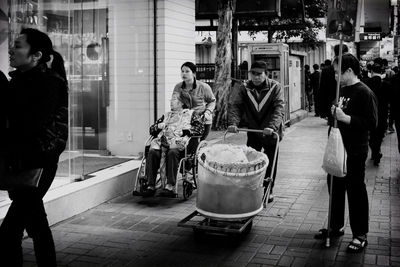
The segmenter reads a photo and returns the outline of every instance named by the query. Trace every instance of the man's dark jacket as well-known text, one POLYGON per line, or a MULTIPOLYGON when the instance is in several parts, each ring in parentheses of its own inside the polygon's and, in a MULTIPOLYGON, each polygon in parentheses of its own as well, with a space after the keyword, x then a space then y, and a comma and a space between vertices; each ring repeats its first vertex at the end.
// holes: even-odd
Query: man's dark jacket
POLYGON ((251 81, 239 87, 239 91, 235 98, 228 105, 228 121, 229 125, 234 125, 236 126, 243 125, 251 129, 257 129, 261 130, 265 128, 271 128, 279 134, 281 139, 283 136, 284 100, 284 96, 283 91, 279 83, 271 79, 267 79, 259 86, 255 86, 251 81))

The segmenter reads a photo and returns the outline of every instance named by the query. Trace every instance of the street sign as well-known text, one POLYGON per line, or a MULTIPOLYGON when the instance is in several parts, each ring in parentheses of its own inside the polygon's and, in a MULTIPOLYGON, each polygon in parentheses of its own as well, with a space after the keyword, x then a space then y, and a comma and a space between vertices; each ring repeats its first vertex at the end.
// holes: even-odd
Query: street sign
POLYGON ((340 23, 342 25, 343 41, 354 41, 355 37, 355 31, 357 12, 357 8, 358 0, 328 0, 327 28, 327 38, 339 39, 338 27, 340 23))
POLYGON ((381 41, 382 39, 381 34, 380 32, 376 32, 374 33, 370 32, 368 33, 360 33, 360 41, 381 41))

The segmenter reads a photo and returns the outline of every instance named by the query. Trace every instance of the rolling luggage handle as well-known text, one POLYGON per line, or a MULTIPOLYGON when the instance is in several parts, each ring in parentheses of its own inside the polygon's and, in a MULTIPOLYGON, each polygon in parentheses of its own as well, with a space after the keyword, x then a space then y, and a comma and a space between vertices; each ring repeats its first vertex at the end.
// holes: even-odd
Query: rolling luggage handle
MULTIPOLYGON (((224 141, 225 141, 227 133, 237 133, 241 131, 244 132, 251 132, 265 134, 263 135, 270 136, 275 135, 277 141, 276 144, 274 152, 274 156, 272 161, 270 161, 270 164, 272 164, 271 174, 273 174, 275 169, 275 165, 279 143, 279 136, 277 132, 275 131, 271 131, 273 132, 263 130, 255 129, 241 128, 233 127, 229 126, 225 132, 224 137, 224 141)), ((264 178, 264 182, 268 182, 268 187, 264 189, 263 202, 264 208, 266 205, 266 199, 268 198, 270 193, 271 187, 272 177, 269 177, 265 179, 264 178)))

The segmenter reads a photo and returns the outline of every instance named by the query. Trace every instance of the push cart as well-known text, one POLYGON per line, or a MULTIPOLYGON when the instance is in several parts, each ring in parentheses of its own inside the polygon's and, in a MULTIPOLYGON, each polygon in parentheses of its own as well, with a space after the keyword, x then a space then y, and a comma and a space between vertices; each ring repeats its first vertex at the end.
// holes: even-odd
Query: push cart
MULTIPOLYGON (((267 164, 259 170, 264 172, 257 174, 261 175, 257 183, 259 185, 256 190, 252 189, 255 192, 261 190, 261 192, 257 193, 255 201, 249 200, 252 202, 259 202, 256 207, 245 213, 229 215, 225 214, 216 214, 203 209, 200 203, 202 199, 210 199, 221 198, 221 195, 226 195, 226 197, 214 205, 223 208, 224 205, 235 205, 235 199, 239 199, 243 196, 247 196, 251 191, 245 188, 232 188, 222 193, 219 191, 212 195, 213 191, 217 191, 218 185, 206 187, 202 185, 201 179, 206 178, 212 179, 215 177, 201 177, 204 175, 217 176, 224 172, 225 176, 227 171, 218 173, 218 169, 211 172, 204 172, 200 169, 204 166, 204 154, 200 155, 200 150, 204 148, 208 145, 206 141, 201 142, 196 153, 199 163, 198 182, 196 210, 187 216, 178 223, 178 227, 192 228, 196 235, 207 233, 213 234, 237 236, 244 235, 250 232, 253 224, 253 219, 262 209, 266 207, 266 201, 269 197, 272 183, 272 177, 265 178, 265 171, 269 163, 273 164, 271 173, 274 173, 275 165, 279 143, 279 137, 276 132, 268 133, 262 130, 249 129, 243 128, 238 128, 232 133, 243 132, 252 132, 264 134, 269 134, 275 137, 277 141, 275 146, 274 157, 272 161, 267 160, 267 164), (203 194, 204 190, 211 191, 211 194, 203 194)), ((225 141, 227 133, 232 132, 228 129, 223 136, 225 141)), ((256 152, 263 155, 266 159, 266 155, 259 152, 256 152)))

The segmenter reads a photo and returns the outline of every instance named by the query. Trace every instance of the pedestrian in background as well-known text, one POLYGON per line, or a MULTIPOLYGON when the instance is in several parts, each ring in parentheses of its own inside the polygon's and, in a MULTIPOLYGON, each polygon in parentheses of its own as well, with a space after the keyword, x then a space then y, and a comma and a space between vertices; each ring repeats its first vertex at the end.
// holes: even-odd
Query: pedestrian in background
POLYGON ((390 86, 390 83, 381 77, 382 70, 382 66, 378 63, 374 63, 371 69, 371 77, 365 80, 366 85, 373 91, 378 101, 378 124, 377 128, 370 132, 369 145, 371 149, 371 158, 373 161, 375 166, 379 166, 382 157, 381 146, 387 127, 388 123, 387 122, 388 118, 390 86))
POLYGON ((321 75, 318 64, 314 64, 313 66, 313 70, 314 70, 310 77, 312 94, 313 94, 315 116, 320 116, 319 97, 320 81, 321 75))
MULTIPOLYGON (((382 59, 382 61, 383 67, 382 65, 383 72, 383 82, 385 82, 387 84, 392 84, 392 82, 391 82, 396 73, 394 70, 390 69, 390 68, 388 65, 388 60, 386 59, 382 59)), ((395 112, 389 106, 389 111, 387 129, 388 133, 392 133, 395 131, 393 127, 394 123, 394 119, 393 112, 395 112)))
POLYGON ((275 148, 278 142, 282 139, 283 135, 284 101, 283 89, 279 83, 274 80, 267 77, 267 66, 265 62, 261 61, 257 61, 251 64, 250 75, 250 81, 246 84, 242 84, 237 95, 228 106, 228 123, 231 132, 237 132, 238 125, 244 125, 250 129, 255 129, 262 130, 266 133, 272 134, 273 131, 278 133, 280 140, 276 140, 275 135, 265 136, 263 134, 247 132, 247 145, 258 151, 264 150, 265 153, 270 161, 270 163, 266 171, 266 178, 271 177, 272 181, 270 194, 268 202, 272 202, 274 198, 272 190, 274 186, 277 170, 278 154, 275 161, 274 173, 272 173, 272 161, 274 157, 275 148), (245 117, 245 121, 241 120, 245 117))
POLYGON ((67 132, 68 119, 64 112, 60 115, 59 111, 67 109, 68 97, 67 83, 62 77, 50 69, 46 65, 53 51, 52 42, 46 34, 36 29, 27 28, 22 30, 14 45, 9 51, 10 63, 16 70, 10 73, 11 78, 9 88, 5 93, 6 104, 5 111, 8 123, 6 131, 6 139, 7 167, 17 171, 21 171, 36 168, 44 168, 37 188, 17 188, 9 191, 9 196, 12 201, 9 209, 0 227, 0 249, 2 265, 7 266, 22 266, 23 262, 21 245, 24 229, 32 239, 36 258, 37 266, 56 266, 56 255, 53 239, 42 200, 53 181, 56 173, 59 156, 65 147, 67 132), (64 123, 64 127, 56 126, 64 123))
MULTIPOLYGON (((330 227, 331 225, 330 238, 338 237, 344 234, 345 194, 347 190, 348 205, 350 222, 353 238, 347 248, 347 252, 361 252, 367 245, 367 234, 369 230, 369 211, 368 196, 364 179, 365 177, 365 163, 368 153, 368 133, 376 128, 377 124, 377 101, 375 96, 371 90, 359 80, 360 68, 359 62, 352 54, 343 54, 341 70, 339 74, 338 57, 334 61, 334 67, 336 80, 340 74, 340 84, 342 87, 340 91, 340 97, 343 103, 341 107, 331 106, 331 114, 336 118, 347 154, 347 175, 343 178, 333 177, 332 185, 330 227)), ((315 238, 319 239, 326 238, 328 233, 327 229, 321 229, 315 238)), ((328 178, 328 188, 330 184, 330 180, 328 178)))
MULTIPOLYGON (((333 118, 330 111, 330 108, 334 101, 336 96, 336 83, 334 69, 332 65, 330 60, 325 60, 325 67, 321 73, 320 90, 321 102, 320 109, 321 117, 329 119, 327 124, 332 125, 333 118)), ((334 54, 336 58, 339 54, 339 45, 334 45, 334 54)), ((348 47, 343 44, 342 53, 348 52, 348 47)))
POLYGON ((313 93, 311 83, 311 76, 310 67, 309 65, 305 65, 304 67, 305 73, 305 91, 307 103, 306 104, 306 109, 307 107, 309 112, 313 111, 312 110, 313 102, 313 93))
POLYGON ((391 111, 389 111, 393 114, 394 124, 396 129, 397 136, 398 148, 399 154, 400 152, 400 72, 397 72, 394 76, 391 82, 391 86, 390 103, 391 111))
POLYGON ((211 129, 213 113, 215 108, 216 103, 216 99, 212 91, 211 87, 207 84, 196 79, 195 75, 196 73, 196 65, 191 62, 184 62, 181 67, 181 77, 183 81, 175 85, 172 96, 172 100, 180 98, 181 99, 185 99, 189 104, 188 108, 194 110, 201 115, 205 114, 204 115, 205 121, 205 127, 202 139, 203 140, 207 137, 211 129))

